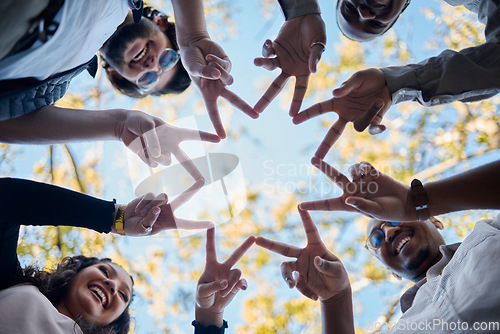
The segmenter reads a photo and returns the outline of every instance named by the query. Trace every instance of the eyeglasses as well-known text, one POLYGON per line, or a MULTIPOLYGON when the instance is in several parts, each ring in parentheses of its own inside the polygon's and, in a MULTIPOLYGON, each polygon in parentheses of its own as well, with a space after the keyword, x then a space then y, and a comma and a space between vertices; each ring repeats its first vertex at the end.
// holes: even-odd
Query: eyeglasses
POLYGON ((400 222, 392 222, 384 221, 380 226, 380 227, 372 231, 368 237, 367 238, 365 244, 365 248, 375 250, 380 248, 383 243, 385 239, 385 234, 383 230, 384 225, 396 226, 400 224, 400 222))
POLYGON ((170 70, 179 62, 180 56, 178 52, 170 48, 166 48, 160 55, 158 59, 160 70, 156 71, 146 70, 140 73, 136 80, 136 85, 144 92, 148 91, 155 87, 159 80, 161 73, 166 72, 170 70))

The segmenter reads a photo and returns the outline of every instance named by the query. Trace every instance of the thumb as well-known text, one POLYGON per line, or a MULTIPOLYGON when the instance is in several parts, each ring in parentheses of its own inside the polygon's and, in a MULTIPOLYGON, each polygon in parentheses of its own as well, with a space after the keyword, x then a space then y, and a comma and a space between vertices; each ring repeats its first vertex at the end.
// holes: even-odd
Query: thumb
POLYGON ((333 90, 333 96, 337 98, 343 97, 348 95, 349 94, 354 90, 360 87, 362 82, 361 77, 362 76, 357 76, 356 73, 353 75, 338 88, 333 90))
POLYGON ((226 280, 220 280, 222 281, 217 281, 206 283, 199 284, 198 289, 198 295, 203 298, 211 295, 216 292, 220 291, 224 289, 228 286, 228 281, 226 280))
POLYGON ((338 268, 337 264, 338 262, 326 260, 317 255, 314 259, 314 264, 317 270, 322 273, 329 276, 338 276, 338 272, 337 274, 336 272, 338 268))
POLYGON ((315 73, 317 69, 317 65, 319 62, 321 58, 322 54, 324 50, 322 46, 321 45, 317 45, 311 49, 311 52, 309 58, 309 70, 311 73, 315 73))
POLYGON ((347 198, 346 197, 345 202, 346 204, 351 206, 359 211, 364 214, 370 217, 381 217, 382 211, 382 209, 379 204, 373 201, 358 197, 351 196, 347 198))

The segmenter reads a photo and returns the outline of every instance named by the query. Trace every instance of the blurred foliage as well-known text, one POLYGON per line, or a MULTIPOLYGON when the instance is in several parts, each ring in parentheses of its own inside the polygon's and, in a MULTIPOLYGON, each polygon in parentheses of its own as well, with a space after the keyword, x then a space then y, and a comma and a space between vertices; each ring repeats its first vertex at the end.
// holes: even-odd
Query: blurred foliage
MULTIPOLYGON (((392 107, 384 121, 388 129, 386 133, 376 136, 355 132, 350 125, 325 160, 337 167, 364 160, 369 161, 382 171, 406 183, 415 175, 425 180, 437 179, 449 168, 467 159, 500 148, 500 128, 497 108, 499 96, 488 100, 466 104, 457 102, 447 106, 426 108, 414 103, 405 103, 392 107)), ((205 239, 202 233, 184 239, 174 234, 155 238, 133 256, 126 255, 129 245, 126 239, 75 228, 61 227, 34 228, 25 226, 21 231, 18 252, 23 263, 37 261, 41 265, 53 266, 64 256, 78 254, 110 256, 134 276, 136 297, 147 309, 148 319, 153 319, 156 333, 176 333, 180 331, 173 319, 190 324, 193 314, 195 284, 203 268, 205 239)), ((239 295, 236 299, 241 305, 242 324, 231 328, 232 333, 318 333, 320 329, 320 305, 302 297, 296 290, 289 292, 282 281, 278 266, 284 259, 254 246, 238 265, 251 286, 257 287, 239 295)), ((303 200, 317 199, 306 193, 286 191, 263 194, 261 184, 247 186, 247 207, 229 224, 219 225, 216 235, 219 260, 225 259, 248 235, 260 235, 301 247, 305 242, 302 224, 296 212, 296 205, 303 200)), ((406 43, 393 32, 389 32, 379 41, 368 43, 356 43, 341 37, 335 46, 336 60, 323 59, 310 83, 308 94, 318 101, 330 98, 332 90, 355 71, 372 66, 384 66, 415 61, 415 57, 406 43)), ((326 243, 344 262, 349 271, 354 293, 355 317, 363 312, 361 293, 370 285, 381 284, 391 277, 390 273, 364 251, 362 245, 366 219, 362 217, 342 216, 326 213, 315 220, 326 243), (355 233, 344 233, 353 223, 356 227, 355 233)), ((33 168, 33 179, 55 184, 100 197, 104 187, 98 170, 103 144, 92 144, 86 152, 75 154, 71 145, 49 146, 46 154, 33 168)), ((425 15, 436 22, 436 36, 425 45, 437 52, 445 48, 459 49, 482 43, 483 29, 466 10, 445 5, 439 14, 426 9, 425 15)), ((191 89, 185 94, 163 98, 146 98, 137 101, 134 108, 147 111, 169 122, 184 116, 176 110, 188 109, 192 113, 204 113, 204 106, 197 89, 191 89)), ((217 41, 229 34, 237 34, 234 13, 239 9, 233 1, 204 1, 209 29, 217 41)), ((91 87, 76 94, 68 94, 57 105, 79 108, 100 107, 106 100, 123 98, 105 84, 100 74, 91 87)), ((460 213, 442 219, 461 239, 471 230, 475 221, 487 214, 460 213)), ((22 150, 0 143, 0 171, 8 176, 14 156, 22 150)), ((387 309, 379 311, 380 319, 387 322, 394 317, 400 291, 395 289, 386 301, 387 309)), ((311 136, 308 151, 315 147, 334 120, 326 116, 317 120, 321 134, 311 136)), ((267 20, 275 12, 275 0, 261 0, 262 13, 267 20)), ((233 109, 225 101, 219 104, 224 124, 231 123, 233 109)), ((288 109, 292 91, 289 84, 280 97, 284 110, 288 109)), ((228 137, 234 140, 250 135, 243 130, 229 128, 228 137)), ((172 8, 168 1, 149 1, 158 8, 172 8)), ((315 173, 312 180, 319 183, 328 182, 321 173, 315 173)), ((356 324, 360 333, 374 332, 361 324, 356 324)), ((136 332, 142 332, 141 323, 134 324, 136 332)), ((137 315, 141 312, 132 305, 132 312, 137 315)), ((398 284, 399 289, 406 289, 408 285, 398 284)))

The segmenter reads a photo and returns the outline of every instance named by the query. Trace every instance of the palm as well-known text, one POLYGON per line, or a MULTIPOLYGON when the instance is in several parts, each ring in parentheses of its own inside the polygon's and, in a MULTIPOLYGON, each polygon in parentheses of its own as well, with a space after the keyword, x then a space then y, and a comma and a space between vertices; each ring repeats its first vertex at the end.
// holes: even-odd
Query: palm
POLYGON ((326 41, 325 26, 323 21, 319 15, 311 14, 290 20, 284 23, 276 39, 270 44, 270 40, 265 43, 270 46, 264 53, 264 57, 275 56, 272 58, 255 58, 255 64, 270 70, 280 67, 282 71, 255 106, 256 112, 262 112, 267 106, 279 93, 283 88, 289 77, 296 76, 295 90, 290 109, 290 115, 295 116, 299 110, 308 86, 308 80, 312 71, 315 71, 316 64, 320 57, 323 50, 320 44, 313 53, 311 45, 315 42, 319 42, 323 43, 326 41))
POLYGON ((282 263, 281 267, 282 275, 290 288, 296 286, 298 290, 306 296, 312 299, 314 295, 319 296, 322 300, 326 300, 338 294, 348 286, 349 282, 345 269, 338 258, 328 250, 322 241, 316 228, 308 212, 298 209, 302 219, 307 239, 307 245, 302 249, 289 245, 267 239, 262 237, 257 238, 256 243, 260 246, 282 255, 296 258, 296 260, 282 263), (335 263, 335 271, 327 274, 319 271, 315 266, 314 261, 316 257, 335 263), (297 280, 292 278, 293 271, 299 273, 297 280))
POLYGON ((244 280, 240 279, 242 272, 238 269, 231 269, 252 245, 255 241, 255 237, 250 237, 243 242, 224 262, 220 263, 217 261, 217 257, 215 249, 214 229, 212 228, 207 230, 206 259, 206 263, 204 271, 200 277, 198 282, 198 286, 196 296, 196 303, 202 308, 214 313, 218 313, 223 312, 224 308, 229 304, 239 290, 245 285, 244 280), (227 282, 226 286, 222 287, 219 283, 223 281, 227 282))

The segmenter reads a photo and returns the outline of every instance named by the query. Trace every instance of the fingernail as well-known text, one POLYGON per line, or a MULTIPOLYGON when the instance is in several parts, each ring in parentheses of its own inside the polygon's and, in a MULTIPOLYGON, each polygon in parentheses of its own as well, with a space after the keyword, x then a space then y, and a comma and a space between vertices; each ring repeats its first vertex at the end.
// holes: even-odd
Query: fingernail
POLYGON ((154 208, 153 211, 154 216, 155 215, 159 215, 161 211, 159 208, 154 208))
POLYGON ((375 135, 380 133, 382 132, 380 128, 373 126, 375 127, 370 127, 368 130, 368 131, 371 135, 375 135))
POLYGON ((227 283, 227 282, 228 281, 224 280, 220 282, 220 286, 224 288, 225 286, 226 288, 227 283))
POLYGON ((357 203, 357 201, 355 200, 350 199, 352 200, 346 200, 345 203, 351 206, 356 207, 357 203))
POLYGON ((379 100, 377 100, 375 104, 376 109, 377 108, 381 108, 384 104, 383 101, 379 100))

